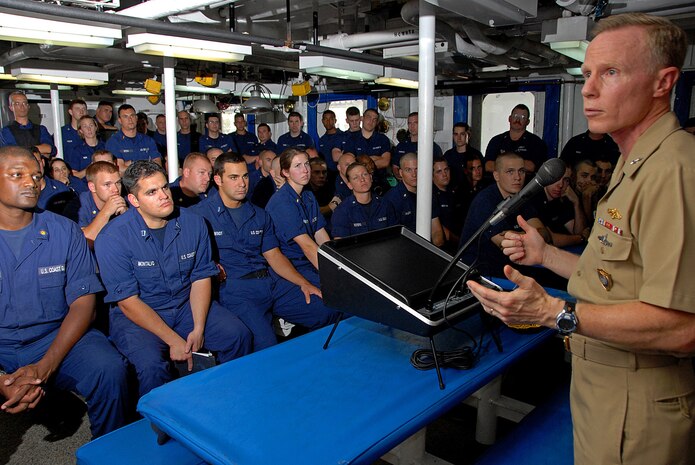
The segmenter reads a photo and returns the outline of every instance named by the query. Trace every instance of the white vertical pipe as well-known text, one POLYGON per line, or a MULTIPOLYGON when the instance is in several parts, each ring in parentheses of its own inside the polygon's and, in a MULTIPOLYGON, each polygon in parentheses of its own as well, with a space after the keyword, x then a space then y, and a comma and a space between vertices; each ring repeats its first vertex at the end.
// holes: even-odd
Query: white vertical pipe
POLYGON ((60 94, 56 84, 52 84, 50 91, 53 124, 54 128, 54 144, 57 150, 57 157, 64 158, 63 150, 62 129, 63 123, 62 112, 60 104, 60 94))
POLYGON ((175 60, 172 58, 164 58, 164 67, 163 80, 165 99, 166 133, 167 149, 167 169, 169 182, 173 182, 178 176, 179 165, 178 160, 177 134, 176 127, 177 122, 175 92, 175 81, 174 70, 175 60))
POLYGON ((434 115, 434 96, 435 62, 434 46, 435 34, 435 18, 432 6, 424 0, 419 0, 419 76, 418 99, 418 160, 416 233, 429 240, 431 239, 432 187, 432 165, 434 133, 433 129, 434 115))
POLYGON ((558 156, 567 142, 573 135, 574 127, 574 98, 576 86, 575 84, 564 83, 561 88, 562 97, 560 103, 561 127, 559 140, 560 144, 558 147, 558 156))

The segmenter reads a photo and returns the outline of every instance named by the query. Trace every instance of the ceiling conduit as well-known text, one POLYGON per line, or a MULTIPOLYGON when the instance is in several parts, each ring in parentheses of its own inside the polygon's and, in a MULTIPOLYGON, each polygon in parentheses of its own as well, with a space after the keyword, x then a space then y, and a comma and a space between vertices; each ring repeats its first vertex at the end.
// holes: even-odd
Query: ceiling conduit
POLYGON ((116 12, 115 14, 144 19, 157 19, 207 7, 213 4, 217 6, 223 6, 229 3, 233 3, 235 0, 222 1, 218 0, 150 0, 116 12))

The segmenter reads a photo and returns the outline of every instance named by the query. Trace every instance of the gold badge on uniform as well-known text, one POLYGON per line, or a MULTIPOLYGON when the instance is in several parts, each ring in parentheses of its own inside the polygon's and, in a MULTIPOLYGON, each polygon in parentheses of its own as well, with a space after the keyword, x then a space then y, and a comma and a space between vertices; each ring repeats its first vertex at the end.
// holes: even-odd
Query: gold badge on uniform
POLYGON ((615 219, 619 220, 622 219, 622 215, 620 213, 617 208, 609 208, 607 211, 611 218, 615 220, 615 219))
POLYGON ((597 271, 599 280, 601 284, 606 291, 610 291, 613 285, 613 283, 612 276, 606 271, 602 269, 598 268, 597 271))

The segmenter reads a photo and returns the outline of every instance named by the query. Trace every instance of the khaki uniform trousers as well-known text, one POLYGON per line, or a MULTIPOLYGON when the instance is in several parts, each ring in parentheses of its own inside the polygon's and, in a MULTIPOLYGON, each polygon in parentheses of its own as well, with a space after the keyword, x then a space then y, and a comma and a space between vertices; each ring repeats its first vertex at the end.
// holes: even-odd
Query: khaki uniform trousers
POLYGON ((575 465, 695 465, 695 377, 691 358, 679 359, 671 356, 638 354, 613 348, 578 335, 573 335, 569 342, 572 355, 572 381, 570 394, 574 433, 575 465))

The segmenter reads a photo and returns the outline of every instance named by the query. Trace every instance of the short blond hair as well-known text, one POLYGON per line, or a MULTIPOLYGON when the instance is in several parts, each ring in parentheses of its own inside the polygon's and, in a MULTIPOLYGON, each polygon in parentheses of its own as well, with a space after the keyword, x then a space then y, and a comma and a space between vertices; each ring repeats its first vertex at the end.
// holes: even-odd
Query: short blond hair
POLYGON ((655 71, 672 66, 682 70, 688 45, 685 31, 667 19, 642 13, 627 13, 608 17, 600 20, 593 32, 594 38, 603 32, 612 31, 633 26, 645 28, 647 40, 646 45, 651 58, 650 63, 655 71))

